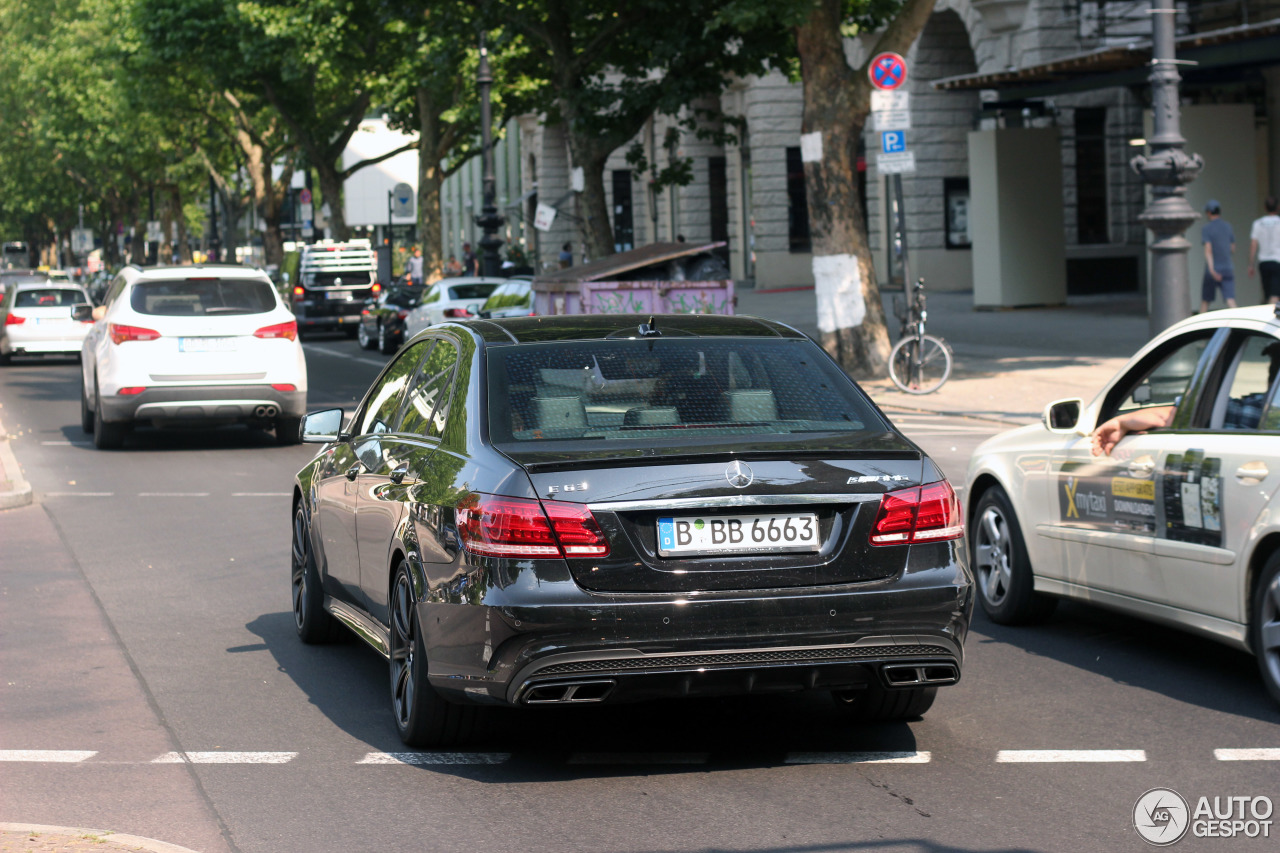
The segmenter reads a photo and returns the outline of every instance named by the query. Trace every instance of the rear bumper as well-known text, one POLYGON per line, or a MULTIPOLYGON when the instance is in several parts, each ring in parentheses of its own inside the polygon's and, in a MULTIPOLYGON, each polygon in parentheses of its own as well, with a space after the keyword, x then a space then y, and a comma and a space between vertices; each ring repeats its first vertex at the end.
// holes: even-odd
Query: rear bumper
POLYGON ((623 702, 662 697, 745 694, 813 689, 855 689, 874 681, 885 687, 949 684, 959 680, 973 600, 971 581, 958 544, 928 546, 935 554, 924 566, 883 582, 698 595, 590 594, 569 581, 514 586, 484 597, 495 604, 420 603, 420 624, 425 625, 431 684, 453 700, 502 704, 526 704, 595 701, 623 702), (938 551, 950 552, 950 562, 937 562, 938 551))
POLYGON ((267 419, 279 416, 300 417, 306 413, 306 391, 279 391, 268 385, 212 385, 208 386, 170 386, 150 388, 137 395, 102 395, 103 420, 114 423, 148 420, 164 423, 235 423, 267 419))
POLYGON ((87 330, 86 326, 75 333, 59 333, 46 335, 9 332, 0 339, 0 347, 5 352, 12 354, 77 353, 81 351, 87 330))
POLYGON ((333 328, 357 325, 361 322, 362 313, 366 305, 365 298, 349 300, 342 300, 295 303, 292 308, 297 323, 300 328, 314 329, 319 328, 333 328))

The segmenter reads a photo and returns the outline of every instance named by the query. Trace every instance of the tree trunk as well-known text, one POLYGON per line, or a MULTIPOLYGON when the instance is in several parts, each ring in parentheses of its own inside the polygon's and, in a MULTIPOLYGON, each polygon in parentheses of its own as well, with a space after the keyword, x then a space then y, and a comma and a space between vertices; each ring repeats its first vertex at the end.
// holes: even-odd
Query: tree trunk
POLYGON ((174 220, 177 226, 177 242, 179 259, 183 263, 191 263, 192 259, 181 195, 181 190, 179 185, 175 183, 171 187, 170 203, 172 207, 174 220))
POLYGON ((327 218, 327 226, 330 238, 340 241, 349 240, 350 230, 346 223, 342 197, 343 180, 334 163, 322 162, 316 165, 316 171, 321 190, 322 202, 328 206, 330 212, 327 218))
POLYGON ((573 166, 583 168, 584 178, 584 189, 580 194, 584 220, 582 224, 586 245, 587 260, 592 261, 611 255, 616 252, 604 182, 604 168, 608 157, 612 150, 601 153, 595 140, 581 138, 571 130, 574 122, 570 121, 567 135, 573 166))
POLYGON ((433 283, 443 276, 444 256, 443 236, 441 226, 441 199, 442 177, 440 168, 441 128, 438 109, 433 103, 430 91, 425 87, 418 87, 416 92, 419 120, 419 157, 417 205, 418 205, 417 228, 423 255, 423 271, 424 283, 433 283))

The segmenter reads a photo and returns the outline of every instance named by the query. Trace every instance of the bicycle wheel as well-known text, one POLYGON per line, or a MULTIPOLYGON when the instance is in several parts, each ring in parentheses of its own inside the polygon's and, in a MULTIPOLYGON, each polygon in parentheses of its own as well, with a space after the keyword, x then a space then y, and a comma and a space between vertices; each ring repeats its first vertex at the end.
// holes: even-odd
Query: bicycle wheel
POLYGON ((899 340, 890 352, 889 371, 891 380, 903 392, 915 394, 927 394, 937 390, 948 380, 952 367, 952 354, 950 348, 942 339, 927 334, 922 337, 912 335, 899 340))

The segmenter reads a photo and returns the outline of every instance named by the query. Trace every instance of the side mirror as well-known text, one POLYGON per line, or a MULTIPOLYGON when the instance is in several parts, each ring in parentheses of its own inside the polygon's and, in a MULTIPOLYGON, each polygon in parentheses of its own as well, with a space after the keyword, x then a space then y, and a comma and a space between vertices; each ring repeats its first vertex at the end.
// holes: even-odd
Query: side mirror
POLYGON ((74 306, 72 310, 72 319, 81 322, 93 322, 93 317, 94 307, 90 304, 86 303, 82 303, 74 306))
POLYGON ((1135 388, 1131 396, 1133 402, 1139 406, 1143 406, 1151 402, 1152 398, 1152 390, 1149 383, 1145 382, 1135 388))
POLYGON ((1079 423, 1083 402, 1082 398, 1069 398, 1050 403, 1045 408, 1042 414, 1042 420, 1046 429, 1054 433, 1070 433, 1075 431, 1079 423))
POLYGON ((302 421, 301 430, 301 440, 306 443, 327 443, 340 440, 343 417, 343 410, 339 408, 323 410, 307 414, 302 421))

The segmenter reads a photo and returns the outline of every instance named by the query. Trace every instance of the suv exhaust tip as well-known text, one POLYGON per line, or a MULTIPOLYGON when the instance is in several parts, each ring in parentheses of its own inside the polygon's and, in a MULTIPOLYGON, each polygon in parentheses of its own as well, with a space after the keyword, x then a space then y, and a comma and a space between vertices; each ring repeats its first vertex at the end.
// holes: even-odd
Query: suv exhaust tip
POLYGON ((615 683, 612 679, 574 682, 562 682, 550 684, 536 685, 525 690, 521 699, 522 704, 532 705, 539 704, 573 704, 603 702, 613 690, 615 683))
POLYGON ((931 686, 955 684, 959 679, 959 668, 953 663, 928 663, 926 664, 890 664, 882 666, 881 673, 885 684, 890 687, 931 686))

